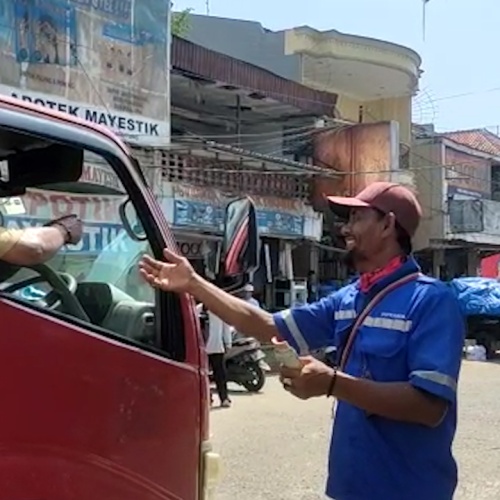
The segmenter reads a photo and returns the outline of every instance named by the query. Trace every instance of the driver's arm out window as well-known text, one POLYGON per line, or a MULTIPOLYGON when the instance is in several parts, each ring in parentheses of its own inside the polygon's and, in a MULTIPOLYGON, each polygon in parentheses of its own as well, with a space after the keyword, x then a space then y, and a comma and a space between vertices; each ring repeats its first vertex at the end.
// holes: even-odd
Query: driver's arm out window
MULTIPOLYGON (((0 276, 2 290, 38 307, 86 322, 98 331, 109 332, 129 341, 137 342, 142 345, 166 350, 159 332, 156 301, 159 296, 138 274, 138 263, 142 255, 151 251, 134 207, 117 175, 108 164, 94 154, 87 154, 84 168, 79 181, 49 186, 44 186, 44 190, 30 189, 20 197, 22 209, 10 214, 4 209, 9 203, 2 204, 3 226, 7 229, 20 229, 31 226, 40 226, 67 214, 76 214, 83 222, 83 236, 78 244, 65 246, 49 261, 43 264, 63 277, 73 299, 64 294, 64 301, 54 292, 54 284, 44 280, 32 283, 37 274, 36 270, 6 265, 0 260, 0 276), (72 299, 78 304, 67 304, 72 299)), ((182 337, 182 328, 172 323, 161 327, 173 330, 182 337)), ((180 315, 170 315, 173 322, 179 321, 180 315)), ((178 297, 169 297, 173 300, 178 301, 178 297)))

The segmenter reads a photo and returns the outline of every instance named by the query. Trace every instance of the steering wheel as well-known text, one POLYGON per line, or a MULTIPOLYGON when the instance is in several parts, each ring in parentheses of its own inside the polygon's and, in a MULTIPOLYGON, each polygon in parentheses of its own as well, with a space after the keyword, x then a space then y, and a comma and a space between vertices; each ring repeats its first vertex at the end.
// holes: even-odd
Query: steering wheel
POLYGON ((24 288, 39 283, 46 282, 53 288, 44 298, 37 302, 41 305, 52 310, 56 310, 62 305, 64 308, 64 312, 84 321, 90 322, 89 317, 75 296, 78 283, 74 277, 67 273, 59 273, 44 264, 29 266, 23 266, 38 273, 38 276, 28 278, 7 286, 3 291, 7 293, 12 293, 24 288))

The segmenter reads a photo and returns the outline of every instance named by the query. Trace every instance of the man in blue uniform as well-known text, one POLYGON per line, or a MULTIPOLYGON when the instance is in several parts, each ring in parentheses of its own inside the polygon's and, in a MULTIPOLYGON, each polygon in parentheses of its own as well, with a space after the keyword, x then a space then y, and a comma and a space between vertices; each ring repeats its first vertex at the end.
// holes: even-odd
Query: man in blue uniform
POLYGON ((456 393, 464 336, 464 322, 455 298, 444 284, 420 274, 418 266, 411 255, 411 240, 421 219, 421 208, 413 193, 401 185, 380 182, 372 184, 354 198, 329 197, 331 209, 348 220, 343 230, 349 261, 361 278, 318 302, 271 315, 227 294, 197 275, 185 259, 166 251, 167 264, 145 257, 142 263, 142 274, 154 287, 190 293, 226 322, 241 331, 266 341, 275 336, 288 341, 302 356, 303 368, 299 370, 282 369, 282 381, 286 389, 301 398, 333 396, 338 403, 335 413, 330 452, 327 495, 337 500, 451 500, 457 484, 457 469, 451 450, 456 428, 456 393), (338 348, 338 364, 334 369, 306 355, 311 351, 332 345, 338 348))

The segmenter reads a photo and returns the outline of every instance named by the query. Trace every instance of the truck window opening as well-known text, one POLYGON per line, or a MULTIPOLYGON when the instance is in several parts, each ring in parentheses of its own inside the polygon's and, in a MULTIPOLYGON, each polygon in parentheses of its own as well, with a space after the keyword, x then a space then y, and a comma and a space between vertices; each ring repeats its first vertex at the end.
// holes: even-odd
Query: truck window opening
MULTIPOLYGON (((45 300, 54 289, 46 280, 35 284, 28 284, 37 274, 33 269, 10 265, 0 260, 0 290, 28 305, 68 317, 73 315, 74 307, 69 307, 68 300, 76 301, 83 310, 90 325, 146 347, 167 350, 164 335, 159 335, 157 314, 160 304, 154 290, 141 279, 138 270, 138 262, 143 253, 153 254, 148 240, 138 241, 128 234, 120 217, 120 205, 131 198, 111 165, 103 158, 89 151, 83 151, 20 133, 0 129, 0 226, 16 229, 43 225, 64 215, 75 214, 84 222, 84 235, 79 245, 65 247, 49 261, 44 264, 63 277, 69 275, 76 283, 68 297, 50 305, 45 300)), ((177 327, 182 318, 179 312, 170 316, 172 333, 168 334, 169 343, 181 345, 175 349, 177 357, 182 356, 182 328, 177 327)), ((127 221, 129 227, 141 227, 141 222, 132 202, 127 204, 127 221)), ((180 309, 171 302, 178 299, 174 296, 160 297, 170 311, 180 309)))

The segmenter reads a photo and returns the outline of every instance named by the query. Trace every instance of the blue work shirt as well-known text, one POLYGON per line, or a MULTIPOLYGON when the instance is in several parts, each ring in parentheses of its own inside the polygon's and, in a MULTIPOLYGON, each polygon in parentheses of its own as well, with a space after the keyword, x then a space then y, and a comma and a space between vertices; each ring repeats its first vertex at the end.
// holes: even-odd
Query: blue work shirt
MULTIPOLYGON (((352 376, 368 378, 378 382, 409 382, 412 386, 448 402, 449 406, 442 422, 434 428, 392 420, 373 415, 343 401, 338 402, 331 439, 328 477, 326 493, 329 497, 340 500, 451 500, 457 484, 457 469, 451 448, 456 429, 456 391, 465 334, 465 323, 457 302, 449 289, 440 281, 422 276, 402 285, 384 297, 372 310, 359 329, 344 371, 352 376)), ((401 267, 375 284, 366 294, 362 292, 357 281, 315 303, 274 314, 274 319, 281 336, 303 355, 326 346, 336 346, 341 350, 356 317, 371 298, 388 284, 420 269, 413 258, 408 258, 401 267)))

